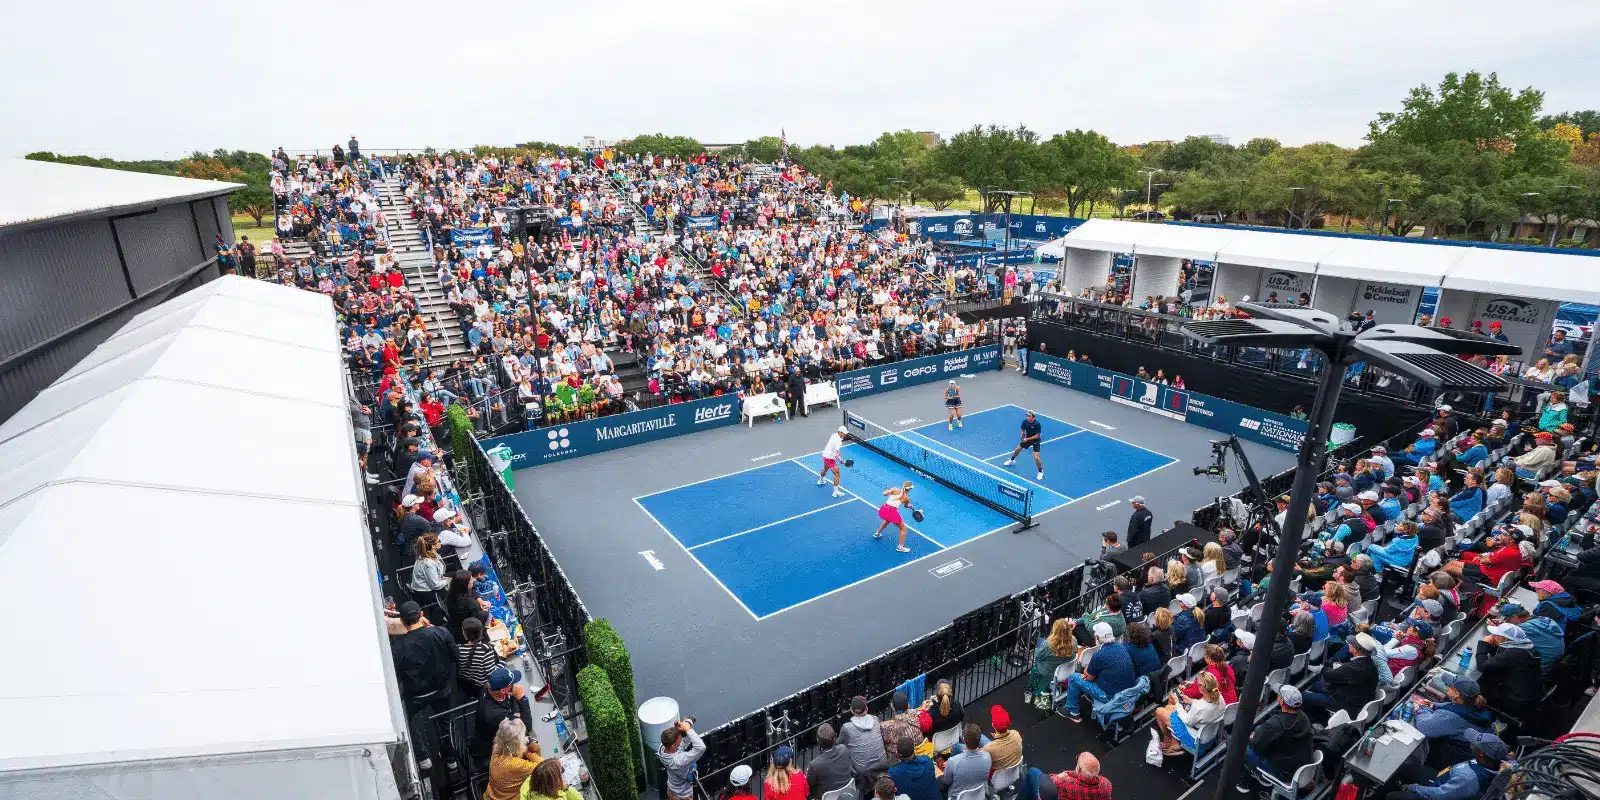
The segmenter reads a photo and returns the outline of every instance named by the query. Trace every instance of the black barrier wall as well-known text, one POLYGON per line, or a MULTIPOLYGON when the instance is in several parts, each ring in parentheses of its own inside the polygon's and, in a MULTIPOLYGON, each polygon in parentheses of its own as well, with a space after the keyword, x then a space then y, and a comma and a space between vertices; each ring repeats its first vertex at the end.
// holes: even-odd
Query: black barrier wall
MULTIPOLYGON (((1160 368, 1170 377, 1181 376, 1189 390, 1221 397, 1251 406, 1287 414, 1296 408, 1311 409, 1316 389, 1316 383, 1251 369, 1177 351, 1099 335, 1054 322, 1032 319, 1027 322, 1029 351, 1037 352, 1042 343, 1048 354, 1063 357, 1071 350, 1089 357, 1095 367, 1135 375, 1141 367, 1153 375, 1160 368)), ((1342 394, 1334 419, 1354 425, 1359 435, 1370 442, 1384 439, 1427 418, 1428 412, 1390 400, 1348 391, 1342 394)))

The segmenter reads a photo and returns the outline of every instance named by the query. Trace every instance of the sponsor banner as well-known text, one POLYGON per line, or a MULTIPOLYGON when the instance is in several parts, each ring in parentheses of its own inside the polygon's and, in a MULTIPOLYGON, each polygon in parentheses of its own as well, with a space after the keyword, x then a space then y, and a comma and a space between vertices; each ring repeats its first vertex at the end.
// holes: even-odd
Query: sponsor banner
POLYGON ((999 369, 1001 365, 1000 348, 997 344, 983 347, 914 359, 844 372, 836 376, 836 387, 840 399, 865 396, 883 391, 928 383, 965 373, 999 369))
MULTIPOLYGON (((960 214, 907 218, 906 229, 910 235, 927 237, 939 241, 996 236, 1004 239, 1006 219, 1004 214, 960 214)), ((1010 218, 1011 238, 1047 241, 1059 238, 1083 223, 1084 219, 1043 215, 1025 215, 1013 214, 1010 218)))
POLYGON ((1376 323, 1411 324, 1415 319, 1416 309, 1420 300, 1420 287, 1370 282, 1363 282, 1359 286, 1356 296, 1354 311, 1364 314, 1366 310, 1373 310, 1376 323))
POLYGON ((683 216, 684 228, 717 228, 719 225, 719 218, 714 215, 683 216))
POLYGON ((1286 416, 1218 398, 1154 383, 1125 375, 1039 353, 1028 353, 1029 375, 1033 378, 1108 399, 1119 404, 1136 407, 1161 416, 1237 436, 1241 439, 1291 452, 1297 452, 1306 430, 1306 423, 1286 416))
POLYGON ((1263 273, 1258 293, 1251 296, 1265 302, 1275 294, 1279 302, 1295 302, 1301 293, 1310 294, 1312 290, 1313 275, 1279 270, 1268 270, 1263 273))
POLYGON ((484 228, 462 229, 453 229, 449 232, 453 244, 457 247, 466 246, 476 247, 480 244, 493 244, 492 229, 485 227, 484 228))
POLYGON ((503 445, 511 449, 510 464, 512 469, 521 469, 734 424, 738 422, 739 397, 731 394, 645 410, 581 421, 485 440, 484 447, 491 448, 503 445))
POLYGON ((1555 301, 1538 300, 1491 294, 1480 294, 1477 299, 1472 318, 1464 324, 1455 320, 1452 328, 1469 330, 1472 321, 1482 321, 1484 334, 1491 334, 1490 323, 1500 322, 1502 332, 1510 343, 1522 346, 1524 354, 1520 359, 1530 366, 1539 359, 1550 336, 1556 305, 1555 301))

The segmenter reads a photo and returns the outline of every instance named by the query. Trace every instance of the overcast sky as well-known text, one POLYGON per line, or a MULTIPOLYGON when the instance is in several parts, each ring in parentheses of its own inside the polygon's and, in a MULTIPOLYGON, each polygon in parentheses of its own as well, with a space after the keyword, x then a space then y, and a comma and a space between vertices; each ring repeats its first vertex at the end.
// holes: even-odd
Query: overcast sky
POLYGON ((1397 108, 1409 89, 1453 71, 1497 71, 1506 84, 1543 89, 1548 111, 1600 108, 1600 3, 1592 0, 1399 0, 1377 4, 1306 4, 1273 0, 1147 0, 1022 2, 681 0, 677 2, 417 2, 413 0, 235 3, 170 0, 153 4, 87 0, 76 4, 10 3, 0 80, 0 157, 45 150, 128 158, 177 157, 196 149, 326 148, 355 134, 368 150, 624 137, 648 131, 691 135, 705 142, 733 142, 786 130, 792 143, 859 143, 890 129, 934 130, 947 135, 976 123, 1025 124, 1042 133, 1093 127, 1123 144, 1215 132, 1240 143, 1254 136, 1359 145, 1376 111, 1397 108))

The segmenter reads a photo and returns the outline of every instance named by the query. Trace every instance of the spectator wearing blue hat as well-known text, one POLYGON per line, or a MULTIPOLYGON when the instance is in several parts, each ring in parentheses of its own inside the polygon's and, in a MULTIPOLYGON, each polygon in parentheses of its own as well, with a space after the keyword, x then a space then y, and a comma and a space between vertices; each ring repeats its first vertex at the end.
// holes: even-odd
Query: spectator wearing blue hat
POLYGON ((1493 715, 1486 707, 1477 681, 1470 677, 1454 675, 1446 672, 1440 676, 1445 687, 1446 702, 1436 703, 1420 697, 1413 698, 1416 711, 1412 724, 1429 740, 1426 764, 1441 770, 1470 756, 1466 734, 1488 731, 1493 722, 1493 715))
POLYGON ((1417 765, 1403 765, 1397 775, 1401 783, 1400 789, 1386 794, 1386 800, 1468 800, 1482 796, 1511 754, 1507 745, 1492 733, 1474 732, 1467 737, 1471 750, 1470 758, 1454 765, 1442 773, 1436 774, 1431 769, 1417 765))
POLYGON ((521 672, 501 665, 489 673, 487 685, 487 692, 479 698, 473 717, 475 733, 472 751, 473 765, 487 765, 491 746, 501 721, 514 716, 520 718, 526 729, 532 729, 532 717, 531 708, 523 685, 521 672))

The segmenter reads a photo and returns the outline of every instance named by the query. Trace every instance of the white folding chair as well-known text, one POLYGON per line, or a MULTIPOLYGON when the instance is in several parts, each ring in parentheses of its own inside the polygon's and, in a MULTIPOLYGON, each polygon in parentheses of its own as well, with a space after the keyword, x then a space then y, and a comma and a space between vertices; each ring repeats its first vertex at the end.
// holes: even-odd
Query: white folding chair
POLYGON ((1371 701, 1364 706, 1354 722, 1358 724, 1366 723, 1373 720, 1375 715, 1380 713, 1384 702, 1380 692, 1380 697, 1371 701))
POLYGON ((984 800, 988 789, 987 785, 973 787, 962 791, 952 796, 950 800, 984 800))
POLYGON ((1256 775, 1271 787, 1272 794, 1285 800, 1299 800, 1302 791, 1309 791, 1314 785, 1320 772, 1320 767, 1323 760, 1322 750, 1315 750, 1313 761, 1299 768, 1287 782, 1263 770, 1257 770, 1256 775))
POLYGON ((991 777, 989 783, 991 791, 997 795, 1012 788, 1020 777, 1022 767, 1020 763, 1011 767, 996 770, 991 777))
POLYGON ((1169 687, 1175 681, 1181 680, 1186 675, 1189 664, 1189 658, 1185 655, 1181 654, 1168 660, 1165 669, 1165 674, 1169 687))
MULTIPOLYGON (((1075 671, 1077 666, 1076 661, 1070 661, 1058 665, 1055 669, 1051 686, 1052 708, 1059 708, 1066 695, 1066 690, 1063 685, 1075 671)), ((945 748, 939 748, 936 741, 936 752, 944 752, 945 748)), ((960 726, 956 726, 953 730, 959 732, 960 726)), ((953 735, 951 742, 952 746, 956 739, 953 735)))
POLYGON ((1331 715, 1327 724, 1326 729, 1330 730, 1338 726, 1352 723, 1352 719, 1347 711, 1343 709, 1338 709, 1331 715))
POLYGON ((1266 690, 1263 694, 1263 700, 1278 691, 1280 686, 1286 682, 1288 674, 1288 668, 1281 668, 1271 671, 1266 679, 1264 689, 1266 690))
POLYGON ((1291 663, 1288 668, 1288 676, 1291 681, 1305 672, 1309 663, 1310 651, 1296 655, 1292 658, 1291 663))
POLYGON ((1245 631, 1250 630, 1250 610, 1236 608, 1231 615, 1231 622, 1237 630, 1245 631))
MULTIPOLYGON (((933 734, 932 740, 935 753, 944 753, 950 750, 960 741, 961 725, 955 725, 950 728, 933 734)), ((1070 663, 1058 666, 1057 672, 1059 676, 1061 667, 1071 667, 1070 663)), ((1052 685, 1052 699, 1055 695, 1056 689, 1052 685)))

